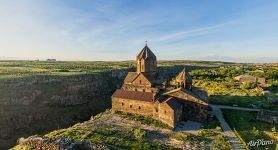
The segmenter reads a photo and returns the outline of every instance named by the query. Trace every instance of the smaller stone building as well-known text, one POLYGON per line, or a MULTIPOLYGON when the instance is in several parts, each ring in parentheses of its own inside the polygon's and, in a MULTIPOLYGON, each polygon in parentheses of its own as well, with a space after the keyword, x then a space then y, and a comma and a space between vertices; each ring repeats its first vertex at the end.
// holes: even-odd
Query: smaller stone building
POLYGON ((180 121, 185 120, 194 120, 202 122, 206 121, 207 117, 207 95, 206 91, 205 91, 192 87, 192 79, 186 70, 184 69, 177 75, 173 82, 169 75, 170 74, 161 73, 157 72, 157 62, 156 57, 147 45, 140 51, 136 58, 136 62, 137 66, 136 72, 129 72, 126 77, 122 86, 121 89, 117 89, 112 96, 112 110, 117 111, 142 115, 151 117, 159 120, 167 124, 172 127, 175 127, 180 121))
POLYGON ((263 85, 267 83, 266 82, 265 78, 259 78, 254 76, 248 75, 242 75, 235 77, 235 80, 242 83, 243 82, 247 82, 261 84, 263 85))

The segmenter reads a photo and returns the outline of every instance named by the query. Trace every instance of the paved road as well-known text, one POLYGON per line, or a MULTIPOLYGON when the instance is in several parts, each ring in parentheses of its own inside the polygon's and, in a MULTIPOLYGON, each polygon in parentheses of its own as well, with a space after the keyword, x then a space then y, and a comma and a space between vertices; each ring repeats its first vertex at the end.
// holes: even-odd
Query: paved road
MULTIPOLYGON (((230 143, 232 143, 233 146, 235 150, 244 150, 237 138, 235 134, 231 128, 230 128, 228 124, 225 120, 223 116, 222 112, 220 108, 225 108, 229 109, 231 107, 229 106, 225 106, 225 107, 213 105, 209 105, 212 107, 214 115, 217 117, 220 123, 224 133, 222 134, 225 136, 229 139, 230 143)), ((250 109, 245 109, 244 107, 244 110, 248 110, 250 109)), ((238 108, 240 107, 235 107, 238 108)), ((238 109, 241 110, 243 109, 238 109)), ((233 106, 232 108, 234 108, 233 106)))
POLYGON ((219 105, 208 105, 212 107, 217 107, 223 109, 232 109, 236 110, 249 111, 256 111, 257 112, 261 110, 259 109, 250 108, 242 107, 235 107, 231 106, 219 105))

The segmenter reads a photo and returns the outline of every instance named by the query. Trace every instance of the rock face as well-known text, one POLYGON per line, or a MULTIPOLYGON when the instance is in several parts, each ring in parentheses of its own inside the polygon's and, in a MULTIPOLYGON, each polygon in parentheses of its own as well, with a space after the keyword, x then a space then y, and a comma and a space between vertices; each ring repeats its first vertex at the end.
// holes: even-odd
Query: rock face
POLYGON ((53 130, 70 126, 78 122, 86 120, 91 116, 103 111, 106 109, 111 107, 111 102, 110 97, 112 93, 120 84, 122 80, 121 76, 126 73, 118 71, 113 73, 107 72, 96 74, 73 75, 69 76, 36 76, 4 80, 0 80, 0 149, 6 149, 15 144, 17 138, 22 137, 26 137, 33 134, 38 134, 53 130))
POLYGON ((40 136, 37 135, 26 138, 27 139, 21 138, 19 139, 17 144, 18 144, 21 146, 27 146, 31 148, 31 149, 42 150, 109 150, 109 147, 103 144, 94 144, 82 141, 70 141, 64 138, 60 139, 52 139, 44 136, 40 136))
POLYGON ((28 105, 36 103, 37 104, 53 104, 70 105, 83 104, 88 101, 88 96, 95 96, 103 94, 106 94, 114 89, 109 87, 112 81, 112 77, 111 74, 102 74, 79 75, 69 76, 38 76, 23 78, 12 79, 0 82, 1 91, 0 100, 0 105, 28 105))

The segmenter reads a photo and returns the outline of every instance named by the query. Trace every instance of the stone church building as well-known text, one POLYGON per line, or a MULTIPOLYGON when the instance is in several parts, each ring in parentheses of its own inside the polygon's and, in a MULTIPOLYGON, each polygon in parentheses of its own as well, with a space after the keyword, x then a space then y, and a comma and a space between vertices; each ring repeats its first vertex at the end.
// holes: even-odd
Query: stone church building
POLYGON ((128 113, 132 113, 151 117, 167 124, 172 127, 176 127, 181 120, 193 120, 203 122, 207 120, 207 92, 193 87, 192 86, 192 79, 184 68, 174 79, 170 78, 168 74, 157 72, 157 59, 153 52, 149 48, 146 43, 146 45, 136 57, 136 62, 137 68, 136 72, 129 72, 127 75, 121 88, 116 90, 112 96, 112 110, 128 113))

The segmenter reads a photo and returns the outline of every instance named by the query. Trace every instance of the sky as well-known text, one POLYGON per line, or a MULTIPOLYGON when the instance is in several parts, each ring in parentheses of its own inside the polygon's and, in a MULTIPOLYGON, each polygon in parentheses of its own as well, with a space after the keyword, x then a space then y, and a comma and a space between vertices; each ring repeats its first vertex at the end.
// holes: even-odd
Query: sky
POLYGON ((223 61, 246 62, 278 62, 278 0, 272 0, 265 1, 259 0, 197 0, 142 0, 138 1, 132 0, 40 0, 0 0, 0 59, 26 59, 30 60, 37 59, 43 60, 49 58, 54 58, 58 60, 73 60, 96 61, 103 60, 107 61, 116 60, 135 60, 136 56, 145 45, 146 39, 150 48, 156 55, 159 60, 200 60, 223 61))

